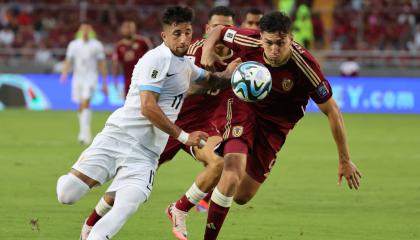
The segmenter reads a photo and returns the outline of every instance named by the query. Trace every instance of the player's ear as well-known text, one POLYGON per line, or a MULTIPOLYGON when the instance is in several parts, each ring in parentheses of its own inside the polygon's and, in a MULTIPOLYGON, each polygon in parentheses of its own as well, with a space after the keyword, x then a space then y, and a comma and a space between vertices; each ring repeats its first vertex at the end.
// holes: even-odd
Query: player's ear
POLYGON ((210 25, 208 24, 206 24, 205 27, 205 33, 207 34, 208 33, 210 29, 210 25))
POLYGON ((161 37, 163 40, 164 42, 166 39, 166 34, 163 30, 161 33, 161 37))

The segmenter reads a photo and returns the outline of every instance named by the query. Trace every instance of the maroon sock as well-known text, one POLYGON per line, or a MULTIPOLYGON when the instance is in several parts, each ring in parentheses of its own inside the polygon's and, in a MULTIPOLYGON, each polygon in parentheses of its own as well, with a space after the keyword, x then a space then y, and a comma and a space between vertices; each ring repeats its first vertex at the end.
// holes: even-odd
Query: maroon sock
POLYGON ((208 204, 210 201, 210 199, 213 192, 213 190, 212 190, 207 193, 207 194, 202 200, 206 201, 208 204))
POLYGON ((86 224, 89 226, 93 226, 103 217, 98 215, 95 209, 94 209, 86 221, 86 224))
POLYGON ((180 210, 186 212, 190 211, 189 210, 195 206, 195 204, 191 203, 184 194, 176 203, 175 207, 180 210))
POLYGON ((213 202, 210 203, 210 204, 207 221, 205 232, 204 240, 216 240, 221 228, 230 208, 226 208, 219 205, 213 202))

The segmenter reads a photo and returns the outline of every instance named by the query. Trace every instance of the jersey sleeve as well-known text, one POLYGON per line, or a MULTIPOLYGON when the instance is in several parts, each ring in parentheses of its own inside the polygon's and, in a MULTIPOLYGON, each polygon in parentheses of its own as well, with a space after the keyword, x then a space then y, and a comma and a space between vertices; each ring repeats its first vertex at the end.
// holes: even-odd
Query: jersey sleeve
POLYGON ((226 46, 231 49, 235 51, 242 51, 250 49, 253 49, 261 47, 260 40, 260 32, 257 30, 243 28, 231 27, 226 27, 222 29, 220 36, 220 41, 226 46))
POLYGON ((142 91, 151 91, 160 94, 162 87, 164 83, 164 80, 168 71, 170 63, 170 59, 168 59, 162 56, 156 51, 152 52, 148 52, 144 57, 140 59, 138 63, 137 63, 133 72, 132 80, 136 83, 139 90, 142 91))
POLYGON ((192 71, 191 74, 191 78, 189 79, 193 82, 197 82, 195 83, 205 80, 206 72, 204 69, 197 66, 190 60, 189 59, 191 68, 192 71))
POLYGON ((319 65, 313 56, 305 49, 297 43, 292 43, 292 58, 300 70, 305 81, 310 97, 314 100, 315 103, 319 104, 323 103, 327 101, 331 98, 332 94, 332 90, 330 85, 328 81, 325 77, 321 70, 319 65))

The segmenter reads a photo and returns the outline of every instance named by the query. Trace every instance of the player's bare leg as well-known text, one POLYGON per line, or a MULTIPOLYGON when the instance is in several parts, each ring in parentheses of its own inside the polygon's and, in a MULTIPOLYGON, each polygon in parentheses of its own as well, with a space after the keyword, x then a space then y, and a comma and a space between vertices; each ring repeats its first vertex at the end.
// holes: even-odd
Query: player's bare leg
POLYGON ((91 140, 91 130, 90 125, 91 120, 90 99, 86 99, 82 100, 79 106, 79 114, 78 112, 80 130, 79 132, 78 139, 82 144, 86 145, 90 144, 91 140))
POLYGON ((243 205, 250 201, 255 195, 259 189, 261 185, 261 183, 255 180, 247 174, 244 174, 246 175, 242 178, 237 190, 234 196, 234 202, 240 205, 243 205))
POLYGON ((99 201, 87 219, 85 219, 84 223, 82 226, 82 228, 80 236, 80 240, 87 240, 88 237, 94 225, 107 213, 110 211, 114 203, 115 196, 115 192, 109 193, 108 191, 99 201))
POLYGON ((218 235, 232 203, 233 197, 236 192, 241 180, 245 173, 246 162, 247 156, 245 153, 227 153, 224 158, 224 166, 221 177, 217 186, 214 190, 211 198, 211 202, 208 215, 206 226, 204 240, 216 240, 218 235))
POLYGON ((66 175, 64 175, 59 178, 57 184, 57 196, 60 203, 67 204, 72 204, 76 202, 82 198, 90 189, 99 183, 95 180, 90 178, 82 173, 74 169, 73 169, 66 175))
POLYGON ((209 138, 205 147, 201 149, 195 148, 194 150, 194 154, 197 159, 204 164, 205 168, 199 174, 196 178, 195 181, 187 192, 174 204, 169 205, 166 211, 167 214, 172 223, 173 228, 172 231, 176 238, 182 240, 187 239, 186 218, 188 211, 196 205, 201 199, 205 197, 210 190, 212 190, 219 180, 223 167, 223 158, 222 158, 214 153, 214 148, 221 142, 222 138, 218 136, 214 136, 209 138))

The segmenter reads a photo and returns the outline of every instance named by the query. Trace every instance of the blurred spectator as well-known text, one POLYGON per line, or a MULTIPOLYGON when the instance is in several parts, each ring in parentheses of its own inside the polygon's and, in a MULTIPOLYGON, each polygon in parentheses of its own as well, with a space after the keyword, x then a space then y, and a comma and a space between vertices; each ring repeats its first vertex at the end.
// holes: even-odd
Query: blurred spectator
POLYGON ((36 51, 35 50, 35 54, 34 58, 36 62, 41 63, 48 63, 52 61, 53 60, 53 56, 51 51, 47 48, 47 46, 44 41, 43 41, 39 43, 39 44, 36 51))
POLYGON ((324 46, 324 26, 323 22, 321 18, 321 14, 317 12, 312 14, 313 36, 314 34, 314 48, 317 49, 322 49, 324 46))
POLYGON ((245 16, 243 21, 241 25, 241 27, 255 29, 259 30, 259 22, 263 15, 263 12, 259 9, 255 8, 251 8, 245 12, 245 16))
POLYGON ((296 14, 296 19, 294 20, 293 27, 293 36, 295 41, 301 44, 306 48, 309 48, 313 40, 313 27, 311 17, 311 13, 310 9, 307 5, 303 4, 302 4, 298 6, 296 14))
POLYGON ((7 25, 1 30, 0 31, 0 46, 4 46, 9 47, 14 41, 15 35, 10 26, 8 25, 7 25))
POLYGON ((341 76, 346 77, 354 77, 359 75, 359 71, 360 69, 359 65, 355 60, 354 58, 350 57, 344 62, 340 64, 340 72, 341 76))

